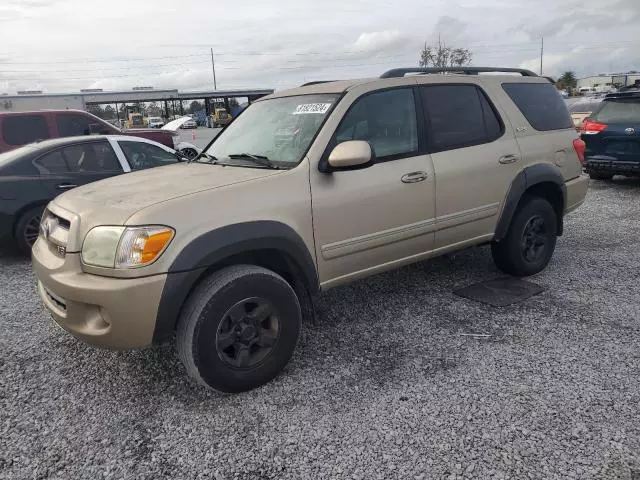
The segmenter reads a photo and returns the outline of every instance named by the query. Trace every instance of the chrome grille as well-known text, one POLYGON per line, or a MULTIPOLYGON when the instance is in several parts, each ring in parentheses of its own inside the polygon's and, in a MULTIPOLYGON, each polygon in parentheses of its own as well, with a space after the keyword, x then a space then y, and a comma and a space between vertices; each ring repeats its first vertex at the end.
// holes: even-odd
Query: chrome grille
POLYGON ((42 218, 40 230, 43 238, 48 243, 49 247, 53 253, 59 256, 64 257, 66 253, 66 249, 68 241, 68 237, 70 228, 70 221, 55 214, 48 210, 46 210, 42 218))

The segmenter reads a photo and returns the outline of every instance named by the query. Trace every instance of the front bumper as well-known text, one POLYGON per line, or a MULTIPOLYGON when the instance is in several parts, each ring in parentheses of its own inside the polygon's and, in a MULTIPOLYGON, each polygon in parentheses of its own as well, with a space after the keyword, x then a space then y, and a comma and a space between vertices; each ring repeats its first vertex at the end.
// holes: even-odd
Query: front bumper
POLYGON ((566 199, 565 214, 569 213, 579 207, 585 200, 588 188, 589 180, 589 176, 585 174, 581 174, 580 176, 565 183, 566 191, 566 199))
POLYGON ((44 240, 40 237, 32 249, 33 269, 38 280, 38 291, 44 304, 58 324, 67 331, 84 342, 101 347, 115 349, 132 349, 145 347, 152 344, 159 304, 167 275, 156 275, 147 277, 127 279, 104 277, 83 272, 79 253, 67 253, 64 258, 60 258, 51 251, 44 240))

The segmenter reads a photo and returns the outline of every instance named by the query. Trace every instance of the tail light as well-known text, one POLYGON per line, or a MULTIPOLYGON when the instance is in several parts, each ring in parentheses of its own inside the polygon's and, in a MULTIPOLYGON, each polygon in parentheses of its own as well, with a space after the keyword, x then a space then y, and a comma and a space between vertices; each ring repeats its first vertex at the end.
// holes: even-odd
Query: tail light
POLYGON ((608 125, 587 119, 585 119, 582 124, 581 131, 582 134, 586 134, 590 135, 597 134, 605 130, 608 126, 608 125))
POLYGON ((581 163, 584 165, 585 161, 585 157, 586 143, 581 139, 574 139, 573 142, 573 146, 578 157, 581 163))

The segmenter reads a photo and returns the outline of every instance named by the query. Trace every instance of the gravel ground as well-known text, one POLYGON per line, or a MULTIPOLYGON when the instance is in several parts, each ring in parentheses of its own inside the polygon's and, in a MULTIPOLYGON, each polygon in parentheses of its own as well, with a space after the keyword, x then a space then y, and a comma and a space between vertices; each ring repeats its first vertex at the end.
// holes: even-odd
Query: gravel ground
POLYGON ((187 379, 171 345, 137 352, 107 352, 84 345, 55 327, 38 302, 28 262, 10 255, 0 259, 0 347, 0 478, 7 479, 237 479, 429 479, 433 478, 640 479, 640 289, 640 181, 620 180, 611 183, 593 182, 586 204, 567 219, 566 229, 549 269, 533 278, 546 292, 515 306, 495 308, 454 296, 454 288, 499 276, 486 248, 478 248, 374 277, 324 294, 319 301, 318 325, 307 325, 293 361, 277 380, 255 391, 233 396, 210 393, 187 379))

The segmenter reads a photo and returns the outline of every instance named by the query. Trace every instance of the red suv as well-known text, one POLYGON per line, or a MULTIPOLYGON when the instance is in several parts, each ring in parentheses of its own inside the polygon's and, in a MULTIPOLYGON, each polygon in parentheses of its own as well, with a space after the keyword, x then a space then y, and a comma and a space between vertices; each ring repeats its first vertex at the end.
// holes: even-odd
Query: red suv
POLYGON ((47 110, 45 111, 17 112, 6 112, 0 113, 0 153, 11 150, 25 144, 44 139, 94 134, 128 135, 142 137, 158 142, 173 149, 178 142, 178 133, 171 130, 140 128, 122 130, 87 112, 79 110, 47 110))

